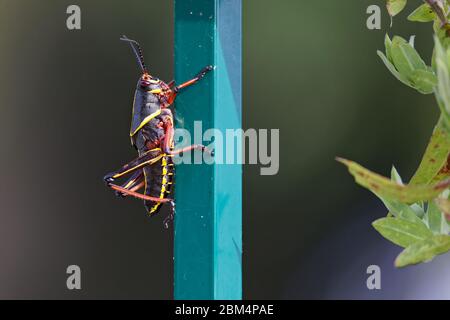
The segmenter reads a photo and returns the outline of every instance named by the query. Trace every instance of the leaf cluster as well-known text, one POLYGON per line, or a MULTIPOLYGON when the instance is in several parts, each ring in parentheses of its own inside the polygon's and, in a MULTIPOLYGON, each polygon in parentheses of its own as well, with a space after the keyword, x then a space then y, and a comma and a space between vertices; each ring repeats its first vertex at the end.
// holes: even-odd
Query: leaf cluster
MULTIPOLYGON (((387 209, 387 216, 374 221, 372 225, 383 237, 404 249, 395 260, 395 266, 400 267, 430 261, 436 256, 450 251, 450 162, 450 26, 448 22, 450 2, 446 0, 425 0, 408 17, 408 21, 427 23, 432 23, 435 43, 432 57, 429 66, 410 42, 399 36, 385 37, 385 50, 376 52, 392 75, 405 85, 414 89, 422 94, 434 94, 438 106, 441 113, 419 166, 414 175, 406 185, 393 166, 390 178, 375 173, 350 160, 340 158, 336 159, 345 165, 358 184, 373 192, 383 202, 387 209)), ((386 0, 386 6, 389 14, 393 17, 400 13, 406 6, 408 0, 386 0)))

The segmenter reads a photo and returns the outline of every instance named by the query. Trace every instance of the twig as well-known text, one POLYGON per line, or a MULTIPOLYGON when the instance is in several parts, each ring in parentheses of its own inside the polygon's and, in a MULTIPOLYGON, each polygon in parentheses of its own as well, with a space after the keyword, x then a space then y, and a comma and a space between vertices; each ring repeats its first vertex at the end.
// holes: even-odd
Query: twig
POLYGON ((444 3, 443 0, 424 0, 432 9, 437 15, 439 18, 441 22, 441 27, 448 25, 448 21, 447 17, 445 13, 444 3))

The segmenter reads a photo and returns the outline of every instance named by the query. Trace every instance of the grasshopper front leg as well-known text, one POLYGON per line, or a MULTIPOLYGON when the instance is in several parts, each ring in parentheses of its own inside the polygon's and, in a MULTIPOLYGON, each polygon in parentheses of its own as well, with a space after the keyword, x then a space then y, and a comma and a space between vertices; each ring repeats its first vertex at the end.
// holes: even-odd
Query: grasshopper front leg
POLYGON ((161 146, 163 153, 170 155, 175 155, 183 152, 187 152, 193 150, 200 150, 209 153, 212 157, 214 154, 214 152, 205 146, 200 144, 196 144, 185 147, 178 149, 173 150, 174 144, 174 130, 173 117, 171 111, 168 109, 164 109, 162 113, 162 120, 164 131, 164 135, 161 141, 161 146))
POLYGON ((203 78, 206 74, 214 69, 214 67, 210 65, 205 67, 195 76, 195 77, 179 85, 175 86, 175 81, 173 80, 168 83, 169 87, 174 87, 173 91, 177 92, 182 89, 194 84, 203 78))

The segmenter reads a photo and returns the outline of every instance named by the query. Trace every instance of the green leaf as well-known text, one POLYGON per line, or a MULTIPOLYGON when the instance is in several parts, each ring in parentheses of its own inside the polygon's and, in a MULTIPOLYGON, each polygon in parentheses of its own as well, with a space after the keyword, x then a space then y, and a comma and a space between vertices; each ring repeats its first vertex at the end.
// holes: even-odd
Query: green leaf
POLYGON ((450 136, 442 126, 443 122, 440 120, 436 126, 431 137, 418 169, 410 181, 410 184, 417 185, 424 184, 428 184, 433 181, 433 179, 447 163, 447 158, 450 152, 450 136))
POLYGON ((435 35, 435 39, 438 39, 444 49, 448 49, 450 46, 450 39, 447 35, 447 27, 443 28, 442 25, 441 21, 438 19, 436 19, 433 24, 433 28, 435 35))
POLYGON ((382 59, 383 62, 391 73, 401 82, 406 85, 412 88, 414 88, 406 76, 401 75, 395 68, 395 67, 381 51, 377 51, 378 56, 382 59))
POLYGON ((395 216, 412 222, 423 223, 422 218, 424 214, 423 209, 419 206, 415 204, 408 206, 408 205, 395 200, 388 199, 380 196, 376 194, 382 201, 391 214, 395 216))
MULTIPOLYGON (((391 49, 387 43, 386 45, 386 54, 389 56, 385 56, 381 51, 377 51, 378 56, 380 57, 385 65, 388 69, 399 81, 408 86, 415 89, 424 94, 428 94, 432 93, 437 81, 436 76, 430 67, 425 66, 425 70, 419 69, 414 70, 409 75, 400 74, 390 60, 393 58, 388 58, 391 54, 391 49)), ((388 37, 386 39, 390 41, 388 37)))
POLYGON ((437 82, 437 78, 434 72, 429 72, 431 71, 418 69, 412 72, 409 76, 410 81, 411 81, 413 86, 421 93, 425 94, 429 94, 433 93, 435 86, 436 88, 437 82))
POLYGON ((423 4, 420 6, 409 15, 407 19, 410 21, 419 22, 430 22, 436 19, 437 17, 435 13, 431 7, 427 4, 423 4))
POLYGON ((445 180, 435 185, 401 185, 389 179, 371 171, 363 167, 357 163, 343 158, 337 158, 337 160, 347 166, 350 172, 354 177, 357 183, 373 192, 377 195, 384 198, 398 201, 404 203, 414 203, 426 200, 430 200, 436 197, 450 185, 450 180, 445 180))
MULTIPOLYGON (((450 178, 450 164, 447 162, 441 170, 433 179, 432 183, 438 183, 445 180, 450 178)), ((450 211, 449 212, 450 214, 450 211)))
POLYGON ((386 58, 391 62, 392 62, 392 58, 391 51, 392 42, 387 33, 385 36, 385 48, 386 58))
POLYGON ((407 3, 407 0, 387 0, 387 4, 386 5, 389 15, 393 17, 394 16, 401 12, 403 10, 407 3))
POLYGON ((438 106, 441 112, 441 119, 443 123, 442 126, 447 133, 448 134, 450 135, 450 112, 448 112, 444 103, 438 91, 440 90, 438 85, 438 87, 435 90, 435 95, 438 106))
POLYGON ((448 234, 449 230, 447 222, 443 213, 442 213, 437 205, 434 201, 430 201, 428 204, 427 212, 425 213, 424 220, 425 222, 428 226, 431 231, 435 234, 448 234))
POLYGON ((391 171, 391 180, 399 184, 403 184, 402 178, 401 177, 395 167, 396 166, 392 166, 391 171))
POLYGON ((402 219, 386 217, 377 220, 372 223, 373 227, 384 237, 390 241, 402 247, 407 247, 415 243, 419 242, 432 236, 433 235, 429 229, 422 223, 417 223, 402 219))
POLYGON ((441 210, 444 215, 450 216, 450 201, 447 199, 438 198, 435 200, 437 207, 441 210))
POLYGON ((404 39, 398 36, 395 36, 392 41, 391 50, 392 60, 394 65, 398 72, 404 76, 408 76, 415 70, 425 70, 427 69, 426 65, 416 50, 404 39))
POLYGON ((408 265, 415 264, 432 260, 436 256, 445 253, 450 250, 450 236, 446 235, 435 235, 431 237, 415 243, 406 248, 395 260, 395 267, 404 267, 408 265))
MULTIPOLYGON (((394 216, 403 218, 404 219, 409 220, 413 222, 418 222, 423 223, 422 219, 425 214, 423 206, 415 203, 409 206, 403 203, 397 201, 384 198, 376 194, 381 200, 389 211, 388 212, 387 216, 390 217, 394 216)), ((396 181, 394 182, 400 183, 401 179, 397 172, 393 166, 391 173, 391 180, 396 181), (398 175, 396 178, 394 175, 398 175)))
POLYGON ((420 205, 416 203, 413 204, 409 207, 415 212, 416 216, 422 219, 424 216, 425 215, 424 208, 420 205))
POLYGON ((436 67, 437 71, 438 83, 436 90, 437 98, 442 102, 444 109, 443 111, 450 112, 450 82, 449 61, 448 56, 450 52, 445 50, 436 36, 435 39, 435 59, 436 67))

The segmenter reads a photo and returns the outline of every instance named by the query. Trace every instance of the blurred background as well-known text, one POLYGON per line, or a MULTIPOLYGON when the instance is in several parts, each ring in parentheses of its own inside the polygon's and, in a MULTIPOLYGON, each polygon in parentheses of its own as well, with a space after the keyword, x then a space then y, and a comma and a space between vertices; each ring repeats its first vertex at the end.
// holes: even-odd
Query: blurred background
MULTIPOLYGON (((378 235, 369 223, 387 213, 380 202, 372 194, 356 185, 343 166, 334 161, 336 155, 353 159, 378 172, 387 175, 393 163, 406 181, 418 164, 439 113, 432 96, 424 96, 402 85, 391 76, 376 55, 376 49, 383 49, 384 34, 416 35, 416 48, 429 62, 432 48, 431 25, 406 22, 406 17, 421 1, 410 1, 407 10, 394 19, 392 29, 382 0, 354 1, 245 0, 243 10, 243 103, 245 128, 280 128, 280 173, 275 176, 259 176, 259 166, 246 166, 244 172, 244 299, 327 299, 450 298, 450 256, 442 256, 424 265, 397 270, 393 266, 394 257, 401 251, 378 235), (366 268, 373 264, 380 265, 382 274, 382 290, 368 291, 366 268), (377 3, 382 9, 382 30, 368 30, 366 8, 377 3), (271 197, 281 201, 260 201, 271 197)), ((152 72, 163 79, 171 80, 173 72, 173 1, 151 0, 108 1, 62 1, 0 0, 0 139, 1 143, 0 226, 0 298, 43 299, 119 298, 172 299, 173 268, 172 263, 173 233, 162 228, 162 218, 147 219, 141 201, 119 200, 103 185, 102 175, 135 156, 128 139, 129 117, 138 70, 129 50, 118 38, 123 34, 140 40, 152 72), (66 7, 71 4, 80 5, 82 12, 82 31, 69 31, 66 27, 66 7), (82 291, 66 289, 66 266, 77 264, 82 268, 82 291)))

